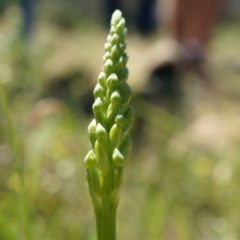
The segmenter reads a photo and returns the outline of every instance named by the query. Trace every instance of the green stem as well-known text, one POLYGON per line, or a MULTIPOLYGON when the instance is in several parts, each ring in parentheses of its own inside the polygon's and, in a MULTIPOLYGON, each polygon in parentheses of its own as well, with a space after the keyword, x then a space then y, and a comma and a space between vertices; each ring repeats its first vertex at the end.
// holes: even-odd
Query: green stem
POLYGON ((6 121, 8 136, 9 136, 9 140, 13 155, 13 161, 17 175, 18 175, 19 190, 18 201, 18 205, 20 221, 21 222, 23 231, 24 231, 25 239, 32 239, 30 233, 30 228, 28 216, 27 200, 24 179, 23 171, 22 170, 22 166, 19 148, 14 127, 10 110, 9 104, 5 90, 1 80, 0 81, 0 92, 2 105, 3 109, 3 113, 6 121))
POLYGON ((103 240, 101 236, 101 221, 102 223, 101 209, 98 209, 94 211, 95 213, 96 224, 97 230, 97 240, 103 240))
POLYGON ((101 223, 102 221, 101 228, 101 240, 115 240, 116 238, 115 229, 116 221, 116 217, 115 210, 113 211, 111 203, 111 197, 112 193, 111 188, 111 183, 110 178, 111 180, 110 174, 105 174, 107 175, 103 175, 103 192, 101 206, 102 214, 101 223))
POLYGON ((116 214, 117 206, 115 205, 111 205, 110 210, 110 228, 111 240, 115 240, 116 238, 116 214))

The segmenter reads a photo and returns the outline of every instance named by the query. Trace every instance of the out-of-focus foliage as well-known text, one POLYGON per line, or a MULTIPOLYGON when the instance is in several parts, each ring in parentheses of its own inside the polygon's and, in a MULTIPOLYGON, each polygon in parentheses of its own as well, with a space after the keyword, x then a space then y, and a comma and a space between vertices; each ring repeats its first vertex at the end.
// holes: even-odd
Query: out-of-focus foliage
MULTIPOLYGON (((239 178, 240 174, 239 147, 240 139, 239 128, 240 64, 238 39, 240 39, 238 23, 225 22, 216 32, 206 57, 209 64, 213 82, 229 94, 213 92, 191 75, 186 75, 183 84, 185 94, 181 105, 175 113, 171 113, 158 106, 154 106, 138 98, 132 99, 139 118, 145 122, 140 128, 136 125, 132 131, 136 136, 133 152, 126 170, 118 216, 118 240, 128 239, 137 240, 153 239, 236 240, 240 238, 239 223, 240 207, 239 178)), ((97 24, 81 25, 68 31, 55 27, 50 20, 36 20, 31 38, 22 43, 19 32, 21 21, 19 8, 13 7, 5 11, 1 19, 0 32, 0 75, 8 92, 15 126, 21 150, 34 240, 47 239, 95 239, 95 224, 90 200, 85 181, 83 159, 89 148, 87 129, 90 117, 84 111, 90 98, 89 93, 100 69, 106 32, 97 24)), ((12 154, 8 142, 3 115, 0 113, 0 212, 9 220, 14 231, 18 232, 18 222, 15 214, 16 174, 12 165, 12 154)), ((134 59, 134 54, 150 44, 152 39, 141 39, 137 36, 129 36, 129 56, 134 59)), ((49 14, 42 10, 41 15, 49 14)))

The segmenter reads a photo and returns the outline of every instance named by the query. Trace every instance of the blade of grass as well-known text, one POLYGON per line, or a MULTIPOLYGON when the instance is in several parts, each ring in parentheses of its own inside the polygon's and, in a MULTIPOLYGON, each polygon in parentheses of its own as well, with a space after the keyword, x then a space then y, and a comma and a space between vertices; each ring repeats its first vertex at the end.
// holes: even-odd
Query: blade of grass
POLYGON ((14 233, 12 228, 11 227, 10 223, 2 213, 0 211, 0 239, 9 240, 16 240, 16 237, 14 233))
POLYGON ((3 112, 4 117, 6 122, 6 127, 9 139, 9 143, 12 151, 14 167, 18 177, 18 188, 17 203, 19 218, 20 225, 24 234, 24 239, 27 240, 32 240, 30 230, 30 226, 28 213, 27 202, 26 192, 24 180, 24 176, 22 167, 22 163, 18 144, 12 118, 9 104, 6 92, 3 84, 0 78, 0 93, 3 112))

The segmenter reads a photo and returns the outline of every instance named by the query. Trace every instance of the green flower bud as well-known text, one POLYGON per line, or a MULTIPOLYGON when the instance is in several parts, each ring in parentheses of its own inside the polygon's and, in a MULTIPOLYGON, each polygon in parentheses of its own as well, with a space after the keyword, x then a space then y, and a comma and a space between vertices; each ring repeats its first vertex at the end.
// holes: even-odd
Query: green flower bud
POLYGON ((116 30, 115 26, 111 26, 110 29, 110 33, 112 36, 115 32, 116 34, 116 30))
POLYGON ((109 137, 110 141, 112 141, 117 138, 121 135, 121 128, 116 124, 114 124, 110 130, 109 137))
POLYGON ((119 105, 120 104, 122 99, 120 93, 118 91, 114 91, 111 96, 110 100, 113 105, 119 105))
POLYGON ((119 43, 119 36, 118 35, 114 33, 112 36, 111 40, 110 41, 110 42, 112 45, 113 46, 118 43, 119 43))
POLYGON ((107 110, 107 119, 110 119, 110 116, 112 116, 112 113, 114 109, 114 105, 111 103, 110 103, 107 110))
POLYGON ((123 126, 125 122, 125 119, 123 115, 122 114, 118 114, 115 119, 115 123, 120 127, 124 127, 123 126))
POLYGON ((94 152, 92 151, 94 150, 90 150, 86 156, 84 160, 84 165, 86 169, 95 168, 99 165, 98 164, 96 156, 94 152))
MULTIPOLYGON (((130 136, 128 135, 130 134, 126 134, 126 135, 119 149, 119 150, 124 157, 124 158, 127 163, 128 157, 129 159, 130 150, 132 146, 132 140, 130 136)), ((124 137, 124 134, 123 135, 124 137)))
POLYGON ((98 122, 96 129, 96 135, 98 139, 102 139, 107 140, 108 139, 108 135, 106 129, 99 123, 98 122))
POLYGON ((96 133, 95 132, 97 124, 95 119, 93 119, 88 126, 88 134, 96 133))
POLYGON ((98 81, 100 85, 104 88, 106 88, 107 84, 106 86, 106 74, 103 72, 101 72, 98 77, 98 81))
POLYGON ((86 169, 86 173, 88 188, 98 197, 100 197, 101 196, 102 182, 99 170, 98 168, 93 168, 95 169, 86 169))
POLYGON ((93 91, 95 99, 97 99, 99 96, 102 100, 103 99, 106 93, 105 92, 105 91, 102 86, 98 83, 95 87, 94 92, 93 91))
POLYGON ((129 106, 124 115, 126 119, 127 119, 132 122, 133 122, 133 121, 135 117, 135 112, 133 107, 131 106, 129 106))
POLYGON ((126 41, 122 42, 121 40, 121 43, 119 45, 120 51, 123 52, 125 51, 127 45, 126 41))
POLYGON ((119 168, 115 168, 114 171, 114 189, 116 189, 120 187, 122 183, 122 177, 124 168, 120 167, 119 168))
POLYGON ((124 168, 126 166, 126 162, 124 158, 124 157, 117 148, 115 148, 112 156, 114 167, 119 167, 124 168))
POLYGON ((112 72, 114 68, 113 61, 111 59, 107 59, 105 63, 104 62, 104 67, 103 67, 105 72, 106 72, 108 76, 111 72, 112 72))
POLYGON ((106 118, 104 115, 103 107, 103 103, 101 99, 98 97, 95 101, 93 105, 93 112, 97 121, 98 122, 102 124, 104 126, 105 126, 106 118))
POLYGON ((119 47, 116 45, 114 45, 111 50, 111 57, 114 61, 119 55, 119 47))
POLYGON ((97 138, 96 137, 96 132, 95 134, 96 126, 97 124, 95 119, 93 119, 89 125, 88 128, 88 132, 90 140, 92 147, 94 147, 95 142, 97 138))
POLYGON ((107 113, 107 117, 110 128, 114 123, 115 118, 119 110, 119 104, 115 104, 111 103, 108 108, 107 113))
POLYGON ((122 18, 118 23, 116 26, 115 31, 116 33, 121 34, 125 28, 125 19, 122 18))
POLYGON ((98 112, 102 112, 103 110, 103 104, 101 99, 100 98, 99 96, 95 101, 92 108, 93 108, 93 110, 94 114, 98 112))
MULTIPOLYGON (((125 82, 127 80, 129 73, 128 69, 125 67, 122 69, 121 70, 118 75, 119 78, 121 82, 125 82)), ((131 93, 131 88, 130 91, 131 93)))
POLYGON ((107 78, 107 82, 108 86, 112 86, 116 87, 118 85, 119 81, 118 80, 118 76, 114 73, 112 74, 107 78))
MULTIPOLYGON (((118 75, 119 73, 125 66, 123 60, 123 59, 121 56, 120 58, 116 64, 114 68, 114 73, 115 71, 118 75)), ((120 81, 122 81, 121 78, 120 81)))
POLYGON ((128 61, 128 55, 125 53, 123 53, 121 57, 122 59, 121 60, 125 66, 126 66, 126 65, 128 61))
POLYGON ((112 47, 112 45, 108 42, 106 42, 104 46, 104 47, 106 51, 110 52, 110 51, 112 47))
POLYGON ((124 157, 125 161, 127 162, 129 156, 130 150, 132 147, 132 140, 127 132, 126 132, 122 134, 122 137, 123 141, 121 141, 122 143, 119 149, 119 150, 124 157))
POLYGON ((110 130, 109 137, 111 146, 111 150, 112 150, 117 147, 119 146, 121 138, 121 127, 120 127, 116 124, 114 124, 110 130))
POLYGON ((111 25, 115 25, 122 19, 122 15, 121 11, 117 10, 113 13, 111 21, 111 25))
POLYGON ((127 28, 124 28, 124 29, 120 35, 119 33, 119 42, 124 42, 126 38, 127 32, 127 28))
MULTIPOLYGON (((111 41, 112 35, 110 33, 107 37, 107 42, 111 44, 110 41, 111 41)), ((112 46, 113 45, 111 45, 111 46, 112 46)))
POLYGON ((122 98, 121 110, 124 112, 128 107, 129 105, 129 103, 131 99, 132 94, 130 86, 126 83, 123 83, 122 85, 121 83, 120 90, 122 98))
POLYGON ((119 168, 118 169, 114 169, 114 190, 112 194, 111 199, 110 201, 112 206, 117 206, 119 202, 120 198, 120 188, 122 181, 123 170, 119 168))
POLYGON ((125 148, 130 150, 132 146, 132 140, 130 136, 129 135, 129 134, 124 138, 123 143, 122 143, 120 148, 125 148))
POLYGON ((95 150, 99 165, 100 169, 103 172, 101 173, 107 174, 110 170, 110 164, 109 159, 107 154, 107 150, 106 147, 105 147, 103 142, 99 139, 97 141, 96 139, 95 146, 95 150))
POLYGON ((120 151, 124 158, 126 163, 125 163, 126 165, 130 154, 130 150, 125 148, 124 149, 120 149, 120 151))
POLYGON ((107 59, 110 59, 111 61, 111 55, 109 51, 108 51, 104 54, 103 59, 103 60, 105 63, 107 59))
POLYGON ((120 93, 118 91, 114 91, 111 96, 110 99, 111 102, 109 106, 108 105, 107 114, 107 118, 110 119, 111 119, 111 124, 119 110, 119 106, 122 100, 120 93))
MULTIPOLYGON (((132 93, 130 86, 125 82, 123 83, 119 86, 119 90, 121 94, 121 96, 124 96, 124 98, 128 98, 127 99, 131 97, 132 93)), ((126 75, 126 72, 125 73, 126 75)))
MULTIPOLYGON (((135 113, 133 108, 131 105, 126 111, 124 115, 125 116, 125 120, 126 120, 122 130, 123 133, 128 133, 128 132, 130 129, 132 125, 133 121, 135 117, 135 113)), ((123 136, 125 137, 124 134, 123 136)))

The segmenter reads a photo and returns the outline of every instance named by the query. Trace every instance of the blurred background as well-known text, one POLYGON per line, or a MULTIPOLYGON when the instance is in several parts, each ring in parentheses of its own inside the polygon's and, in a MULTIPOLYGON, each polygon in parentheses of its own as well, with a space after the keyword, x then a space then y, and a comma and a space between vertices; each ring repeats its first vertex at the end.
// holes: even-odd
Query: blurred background
MULTIPOLYGON (((239 189, 240 177, 240 104, 240 46, 239 42, 240 4, 239 0, 230 0, 221 4, 213 0, 211 4, 201 8, 198 1, 179 1, 180 5, 170 1, 144 1, 48 0, 0 0, 0 78, 7 91, 22 157, 32 228, 34 240, 95 239, 95 224, 93 211, 86 184, 83 160, 90 147, 87 132, 87 127, 91 119, 92 91, 102 66, 102 58, 111 15, 115 8, 120 8, 126 18, 128 28, 129 82, 133 91, 132 103, 138 115, 132 130, 133 142, 133 150, 125 173, 117 221, 117 234, 119 240, 142 240, 149 239, 178 240, 240 240, 240 193, 239 189)), ((15 199, 19 190, 16 184, 16 172, 13 166, 12 156, 1 104, 0 107, 0 210, 10 222, 13 229, 18 233, 18 226, 15 199)))

